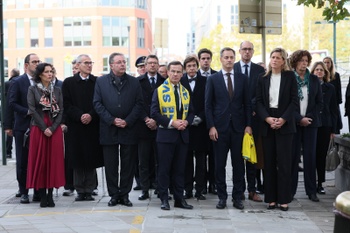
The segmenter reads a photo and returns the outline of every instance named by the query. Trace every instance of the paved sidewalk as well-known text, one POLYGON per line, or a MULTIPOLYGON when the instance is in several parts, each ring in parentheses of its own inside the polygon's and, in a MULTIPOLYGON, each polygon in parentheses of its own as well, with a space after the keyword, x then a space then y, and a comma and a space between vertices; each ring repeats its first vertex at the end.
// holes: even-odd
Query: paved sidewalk
MULTIPOLYGON (((131 208, 119 205, 112 207, 107 206, 109 199, 108 195, 103 191, 102 182, 102 170, 98 168, 99 188, 99 194, 94 202, 74 202, 75 196, 62 197, 62 187, 58 191, 58 196, 54 197, 56 208, 40 208, 39 203, 19 204, 19 198, 13 197, 18 189, 15 177, 15 160, 8 160, 8 166, 0 166, 0 233, 5 232, 27 233, 36 232, 82 232, 86 233, 93 232, 138 233, 222 233, 257 233, 261 232, 270 233, 306 233, 333 232, 334 219, 333 208, 333 203, 336 197, 340 192, 334 186, 334 173, 327 173, 326 195, 318 195, 320 202, 316 203, 310 201, 305 194, 301 172, 298 192, 296 198, 290 205, 289 211, 285 212, 278 210, 266 210, 266 203, 258 203, 248 200, 244 201, 245 209, 241 211, 233 208, 229 198, 228 203, 228 208, 221 210, 214 208, 218 200, 216 196, 210 194, 206 195, 207 200, 201 202, 191 198, 188 202, 194 206, 194 210, 185 210, 173 207, 173 201, 170 201, 171 211, 161 211, 160 202, 152 190, 151 199, 144 201, 138 201, 139 191, 132 191, 129 198, 133 204, 131 208)), ((232 182, 228 182, 228 190, 232 190, 232 182)), ((228 173, 226 178, 230 180, 233 176, 228 173)), ((232 171, 229 167, 226 171, 232 171)))

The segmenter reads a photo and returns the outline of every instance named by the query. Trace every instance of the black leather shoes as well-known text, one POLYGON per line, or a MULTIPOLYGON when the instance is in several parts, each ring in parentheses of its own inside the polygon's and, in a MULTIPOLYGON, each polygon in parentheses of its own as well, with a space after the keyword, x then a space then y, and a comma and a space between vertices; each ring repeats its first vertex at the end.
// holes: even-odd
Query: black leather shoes
POLYGON ((19 190, 18 190, 15 195, 15 197, 21 197, 21 194, 19 190))
POLYGON ((111 198, 111 199, 108 203, 108 205, 109 207, 116 206, 118 202, 117 199, 113 198, 111 198))
POLYGON ((176 207, 186 209, 193 209, 193 206, 188 204, 187 203, 185 199, 181 199, 183 200, 175 200, 174 207, 176 207))
POLYGON ((317 193, 323 195, 327 194, 326 193, 323 187, 322 186, 318 186, 320 187, 317 187, 317 193))
POLYGON ((272 204, 270 203, 267 207, 268 210, 271 210, 276 208, 276 203, 272 204))
POLYGON ((129 202, 131 201, 127 198, 122 198, 124 199, 120 199, 119 202, 120 204, 128 207, 132 207, 133 206, 132 202, 129 202))
POLYGON ((161 204, 161 209, 164 210, 170 210, 170 206, 168 200, 163 200, 161 204))
POLYGON ((308 195, 309 199, 314 202, 319 202, 319 198, 315 195, 317 194, 312 194, 308 195))
POLYGON ((32 201, 35 202, 40 202, 41 199, 40 194, 34 194, 33 197, 32 201))
POLYGON ((94 201, 95 199, 96 198, 92 197, 92 194, 86 194, 85 196, 85 200, 88 201, 94 201))
POLYGON ((185 194, 183 196, 184 199, 189 199, 193 197, 193 196, 192 192, 185 192, 185 194))
POLYGON ((242 200, 237 200, 239 199, 235 200, 234 199, 233 206, 234 207, 241 210, 245 208, 244 207, 242 200))
POLYGON ((29 196, 25 194, 22 194, 21 196, 20 203, 23 204, 28 204, 29 202, 29 196))
POLYGON ((221 198, 216 206, 217 209, 224 209, 226 206, 226 200, 222 199, 221 198))
POLYGON ((141 190, 142 189, 140 185, 138 185, 134 187, 133 190, 138 191, 136 190, 141 190))
POLYGON ((198 200, 206 200, 206 197, 201 193, 195 193, 195 198, 198 200))
POLYGON ((281 204, 280 206, 280 210, 284 211, 288 211, 289 208, 288 205, 282 206, 281 204))
POLYGON ((77 197, 76 196, 75 201, 84 201, 85 199, 85 194, 81 193, 79 193, 77 197))
POLYGON ((145 200, 149 198, 149 192, 147 191, 142 191, 141 195, 139 195, 138 200, 145 200))
POLYGON ((217 194, 216 185, 214 184, 210 184, 208 190, 208 192, 213 194, 217 194))

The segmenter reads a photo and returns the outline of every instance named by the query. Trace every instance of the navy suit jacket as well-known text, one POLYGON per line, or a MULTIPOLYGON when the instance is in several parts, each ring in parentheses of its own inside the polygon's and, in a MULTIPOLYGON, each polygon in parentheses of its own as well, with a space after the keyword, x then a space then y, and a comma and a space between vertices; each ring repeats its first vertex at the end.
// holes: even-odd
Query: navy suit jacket
MULTIPOLYGON (((306 111, 305 117, 308 117, 312 119, 312 123, 307 127, 320 127, 321 125, 320 113, 321 113, 323 106, 323 99, 321 85, 316 75, 310 74, 309 79, 309 86, 308 103, 306 111)), ((299 123, 303 117, 300 114, 300 104, 299 107, 295 113, 296 123, 299 124, 299 123)))
POLYGON ((230 99, 222 71, 220 71, 208 77, 207 82, 205 96, 205 109, 207 124, 207 128, 215 127, 218 133, 228 131, 230 128, 230 122, 232 123, 234 132, 244 132, 246 126, 251 126, 251 119, 252 113, 248 82, 247 77, 240 73, 234 73, 234 93, 233 98, 230 102, 230 99))
POLYGON ((15 118, 13 130, 16 131, 20 131, 24 132, 29 128, 30 124, 31 117, 28 114, 28 106, 27 99, 28 89, 30 85, 30 82, 28 77, 27 74, 23 74, 14 80, 8 93, 9 103, 10 108, 15 112, 15 118))
POLYGON ((170 122, 171 119, 161 114, 157 90, 155 90, 153 94, 151 108, 151 118, 152 118, 157 121, 158 126, 156 140, 157 142, 166 143, 175 143, 180 135, 184 143, 189 143, 189 127, 192 123, 193 119, 194 118, 192 105, 190 99, 190 104, 188 114, 186 118, 188 122, 188 127, 184 130, 180 131, 174 128, 175 129, 169 129, 168 126, 170 122))
MULTIPOLYGON (((252 104, 252 109, 255 113, 256 109, 256 95, 257 81, 260 74, 265 73, 265 71, 263 67, 252 62, 251 63, 250 71, 248 79, 249 87, 249 91, 251 96, 252 104)), ((236 73, 240 73, 244 74, 241 68, 241 66, 240 62, 236 62, 234 65, 234 72, 236 73)))
MULTIPOLYGON (((281 73, 281 80, 279 90, 278 112, 276 117, 280 117, 287 121, 279 130, 281 134, 295 133, 296 131, 295 117, 294 116, 295 112, 299 107, 299 102, 297 88, 297 84, 294 72, 290 71, 285 71, 281 73)), ((263 136, 267 135, 268 128, 270 128, 269 124, 265 122, 266 118, 271 116, 270 113, 270 97, 269 92, 270 86, 271 74, 265 76, 261 74, 258 79, 258 85, 256 94, 257 110, 257 114, 261 119, 263 121, 260 129, 263 136)))
MULTIPOLYGON (((148 138, 155 138, 156 134, 156 132, 158 131, 149 129, 146 124, 144 119, 147 117, 150 117, 151 104, 152 100, 153 93, 156 89, 153 90, 150 83, 148 77, 146 72, 144 75, 142 75, 137 78, 139 81, 141 86, 143 98, 143 107, 140 114, 140 118, 138 122, 137 123, 138 133, 138 137, 141 138, 147 139, 148 138)), ((157 75, 156 88, 157 88, 163 83, 165 79, 158 72, 157 75)))

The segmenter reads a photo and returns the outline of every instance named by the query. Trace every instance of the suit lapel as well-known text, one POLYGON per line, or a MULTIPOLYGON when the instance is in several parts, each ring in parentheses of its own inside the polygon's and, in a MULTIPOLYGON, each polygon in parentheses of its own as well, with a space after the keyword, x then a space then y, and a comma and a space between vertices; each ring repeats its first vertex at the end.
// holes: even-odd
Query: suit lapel
POLYGON ((281 74, 281 80, 279 92, 279 103, 283 102, 281 100, 281 98, 283 98, 284 88, 286 84, 286 80, 287 81, 283 74, 283 71, 281 74))

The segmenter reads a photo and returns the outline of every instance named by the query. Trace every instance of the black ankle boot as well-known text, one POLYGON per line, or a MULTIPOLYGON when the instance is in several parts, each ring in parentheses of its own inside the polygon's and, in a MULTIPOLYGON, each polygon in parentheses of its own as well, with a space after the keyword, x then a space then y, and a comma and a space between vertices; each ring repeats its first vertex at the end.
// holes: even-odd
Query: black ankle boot
POLYGON ((39 189, 40 199, 41 197, 40 203, 40 207, 45 208, 43 207, 47 207, 47 198, 46 189, 39 189))
POLYGON ((53 200, 53 188, 49 189, 48 188, 47 202, 47 206, 50 207, 55 207, 55 204, 53 200))

